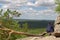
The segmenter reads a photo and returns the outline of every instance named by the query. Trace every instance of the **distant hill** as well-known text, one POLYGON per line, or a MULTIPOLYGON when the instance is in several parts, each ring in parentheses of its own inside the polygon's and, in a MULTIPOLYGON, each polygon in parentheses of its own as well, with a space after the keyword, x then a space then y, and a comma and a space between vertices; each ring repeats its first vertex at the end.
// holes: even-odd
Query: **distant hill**
POLYGON ((47 25, 50 21, 51 23, 52 21, 53 25, 55 20, 32 20, 20 19, 15 19, 20 22, 18 23, 21 24, 28 23, 29 28, 43 28, 47 27, 47 25))

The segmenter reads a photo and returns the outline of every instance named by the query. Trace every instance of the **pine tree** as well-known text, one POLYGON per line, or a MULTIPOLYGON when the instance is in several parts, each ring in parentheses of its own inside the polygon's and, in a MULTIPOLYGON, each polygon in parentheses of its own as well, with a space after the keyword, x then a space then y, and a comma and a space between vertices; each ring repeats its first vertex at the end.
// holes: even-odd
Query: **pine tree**
MULTIPOLYGON (((10 36, 14 37, 10 34, 13 32, 7 31, 11 29, 12 30, 16 30, 16 31, 20 30, 20 28, 18 22, 19 21, 14 20, 13 17, 18 17, 22 14, 20 13, 19 13, 16 11, 12 11, 8 9, 5 11, 4 12, 2 8, 0 11, 0 40, 12 40, 14 39, 10 37, 10 36)), ((15 40, 15 35, 14 38, 15 40)))

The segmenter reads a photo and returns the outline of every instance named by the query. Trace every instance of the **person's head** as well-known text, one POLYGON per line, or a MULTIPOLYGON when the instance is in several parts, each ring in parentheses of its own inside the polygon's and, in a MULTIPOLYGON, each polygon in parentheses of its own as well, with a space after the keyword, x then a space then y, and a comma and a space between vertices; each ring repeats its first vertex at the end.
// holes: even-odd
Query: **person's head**
POLYGON ((47 24, 52 25, 52 23, 50 22, 47 24))

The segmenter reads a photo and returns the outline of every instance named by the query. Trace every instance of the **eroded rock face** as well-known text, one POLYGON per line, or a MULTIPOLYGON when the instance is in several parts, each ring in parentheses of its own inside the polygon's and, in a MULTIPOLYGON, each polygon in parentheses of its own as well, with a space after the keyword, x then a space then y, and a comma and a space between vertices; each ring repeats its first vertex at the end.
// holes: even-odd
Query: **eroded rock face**
POLYGON ((60 38, 60 15, 56 18, 54 30, 54 34, 55 36, 59 36, 60 38))

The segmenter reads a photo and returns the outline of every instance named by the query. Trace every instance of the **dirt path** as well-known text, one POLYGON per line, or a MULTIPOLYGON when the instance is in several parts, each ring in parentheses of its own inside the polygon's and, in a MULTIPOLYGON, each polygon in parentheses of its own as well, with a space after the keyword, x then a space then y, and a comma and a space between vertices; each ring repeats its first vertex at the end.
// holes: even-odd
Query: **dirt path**
POLYGON ((19 39, 16 40, 60 40, 60 38, 57 38, 53 36, 47 36, 45 37, 30 37, 19 39))

